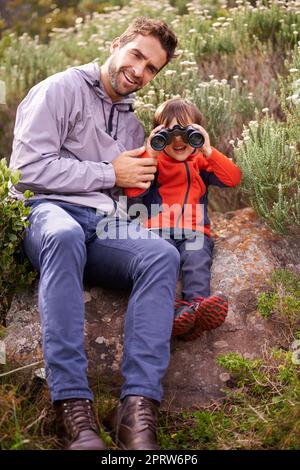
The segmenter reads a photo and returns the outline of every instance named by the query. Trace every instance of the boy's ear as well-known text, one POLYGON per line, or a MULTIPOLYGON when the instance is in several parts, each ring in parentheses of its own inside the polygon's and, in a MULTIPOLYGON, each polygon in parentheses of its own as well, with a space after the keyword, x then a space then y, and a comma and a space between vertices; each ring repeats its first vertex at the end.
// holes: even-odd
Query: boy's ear
POLYGON ((120 37, 117 37, 113 39, 110 46, 110 52, 113 53, 120 47, 120 37))

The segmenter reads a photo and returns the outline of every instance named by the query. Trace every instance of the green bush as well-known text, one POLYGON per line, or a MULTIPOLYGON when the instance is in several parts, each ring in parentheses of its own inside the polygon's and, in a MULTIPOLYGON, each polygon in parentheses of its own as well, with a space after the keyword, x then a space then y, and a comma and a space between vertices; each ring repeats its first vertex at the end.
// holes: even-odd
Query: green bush
MULTIPOLYGON (((25 287, 34 280, 36 274, 29 270, 29 263, 21 253, 21 241, 23 237, 24 230, 28 225, 28 220, 29 208, 25 207, 23 201, 19 201, 12 199, 9 195, 9 186, 18 183, 20 175, 17 173, 13 173, 7 168, 6 159, 0 160, 0 323, 5 325, 5 315, 10 304, 13 293, 19 288, 25 287)), ((26 197, 31 193, 27 192, 26 197)))
MULTIPOLYGON (((283 235, 299 236, 300 232, 300 155, 299 151, 300 133, 299 119, 300 115, 300 48, 299 44, 293 48, 291 59, 287 60, 285 64, 288 75, 280 78, 281 92, 280 102, 285 118, 282 122, 276 121, 274 117, 269 114, 269 109, 261 110, 266 113, 266 118, 260 119, 257 112, 257 120, 249 122, 248 126, 244 126, 243 139, 238 141, 235 151, 236 158, 243 174, 242 188, 250 204, 274 231, 283 235)), ((290 32, 293 37, 298 37, 295 29, 296 21, 290 25, 290 32)), ((281 19, 282 24, 288 29, 289 23, 281 19)))
POLYGON ((299 180, 300 170, 300 160, 295 141, 291 141, 287 127, 281 123, 277 123, 268 116, 259 123, 253 120, 243 132, 244 138, 235 149, 235 154, 243 175, 243 181, 242 188, 252 206, 255 210, 276 233, 284 234, 300 231, 300 184, 299 180))

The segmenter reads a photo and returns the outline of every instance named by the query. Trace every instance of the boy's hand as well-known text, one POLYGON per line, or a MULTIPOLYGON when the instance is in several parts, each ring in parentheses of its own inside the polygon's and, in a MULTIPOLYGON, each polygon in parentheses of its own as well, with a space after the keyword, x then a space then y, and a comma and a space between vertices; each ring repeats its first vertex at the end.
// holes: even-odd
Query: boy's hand
POLYGON ((204 128, 198 124, 192 124, 193 127, 198 130, 203 134, 205 141, 203 145, 200 149, 206 158, 208 158, 211 156, 212 150, 210 143, 210 139, 208 134, 204 128))
POLYGON ((158 126, 152 130, 147 140, 146 146, 146 150, 148 155, 153 158, 157 158, 161 151, 157 151, 152 148, 150 144, 150 142, 153 136, 160 130, 165 127, 162 125, 160 125, 158 126))

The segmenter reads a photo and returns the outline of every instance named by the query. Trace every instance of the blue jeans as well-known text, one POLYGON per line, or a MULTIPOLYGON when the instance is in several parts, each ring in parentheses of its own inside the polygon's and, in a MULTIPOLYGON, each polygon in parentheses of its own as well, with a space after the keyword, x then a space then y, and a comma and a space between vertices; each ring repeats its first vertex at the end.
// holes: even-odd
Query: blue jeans
POLYGON ((114 230, 103 216, 98 216, 95 209, 58 201, 38 200, 31 204, 30 225, 26 230, 23 246, 25 253, 35 268, 40 271, 39 292, 39 308, 41 319, 44 357, 48 384, 53 401, 71 398, 81 398, 94 399, 87 380, 87 360, 84 348, 84 314, 83 283, 84 275, 95 284, 106 286, 132 289, 126 314, 124 348, 121 372, 124 378, 121 399, 127 395, 141 395, 160 401, 162 397, 161 381, 169 364, 170 352, 170 341, 173 323, 175 290, 180 261, 177 249, 156 235, 149 238, 149 231, 140 228, 141 238, 129 238, 125 236, 132 227, 132 223, 121 219, 117 220, 117 227, 123 234, 109 237, 114 230), (97 237, 96 229, 100 222, 100 229, 97 237))

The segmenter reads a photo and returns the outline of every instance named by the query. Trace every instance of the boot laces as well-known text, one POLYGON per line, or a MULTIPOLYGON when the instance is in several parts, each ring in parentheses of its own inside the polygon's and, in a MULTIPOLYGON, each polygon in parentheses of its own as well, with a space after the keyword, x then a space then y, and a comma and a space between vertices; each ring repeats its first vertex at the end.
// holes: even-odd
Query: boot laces
POLYGON ((197 298, 197 301, 190 302, 183 300, 179 299, 175 300, 175 310, 176 310, 182 306, 187 306, 195 311, 198 309, 200 303, 198 299, 200 299, 201 298, 197 298))
POLYGON ((64 415, 71 425, 72 431, 76 434, 84 430, 91 430, 97 432, 97 428, 90 400, 69 400, 63 403, 64 415))
POLYGON ((140 397, 140 399, 138 403, 139 411, 138 409, 139 425, 139 432, 141 432, 147 429, 151 430, 156 435, 157 419, 156 406, 150 401, 145 399, 144 397, 140 397))

